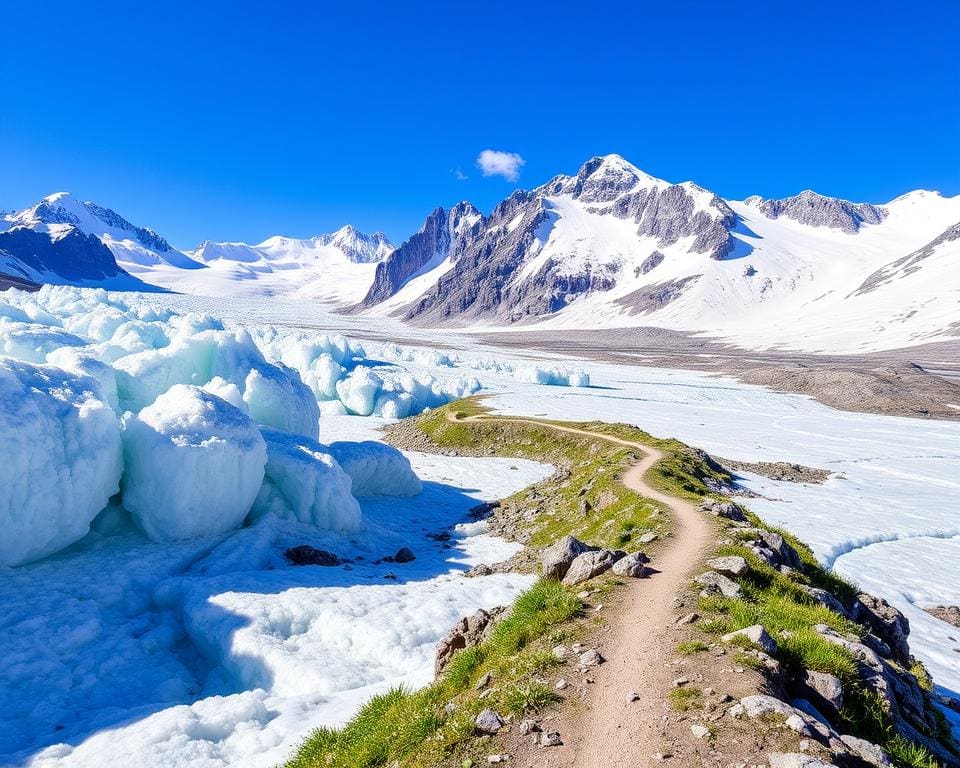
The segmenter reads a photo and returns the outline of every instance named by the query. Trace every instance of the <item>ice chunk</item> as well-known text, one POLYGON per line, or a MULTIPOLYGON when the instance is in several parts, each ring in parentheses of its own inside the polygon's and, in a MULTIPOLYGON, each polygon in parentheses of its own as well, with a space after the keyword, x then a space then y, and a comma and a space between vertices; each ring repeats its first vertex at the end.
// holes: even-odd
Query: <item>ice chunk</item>
POLYGON ((61 347, 68 346, 84 346, 88 342, 74 334, 65 331, 31 323, 12 322, 5 319, 0 319, 0 355, 5 355, 33 363, 44 363, 47 354, 61 347))
POLYGON ((126 421, 123 433, 125 464, 123 479, 123 504, 149 538, 158 541, 192 538, 226 532, 241 525, 251 508, 263 481, 267 448, 255 423, 243 412, 221 399, 195 386, 175 385, 152 404, 126 421))
POLYGON ((93 519, 118 489, 122 466, 119 424, 114 413, 98 398, 96 381, 58 368, 0 359, 0 548, 0 565, 19 565, 58 551, 85 536, 93 519))
POLYGON ((383 380, 369 368, 360 365, 347 378, 336 383, 336 391, 345 408, 352 414, 363 416, 372 415, 377 397, 383 386, 383 380))
POLYGON ((175 384, 192 384, 201 387, 217 377, 235 385, 242 394, 252 417, 261 424, 299 433, 315 439, 319 436, 319 409, 312 394, 299 378, 295 371, 268 363, 246 331, 233 332, 209 330, 188 337, 176 336, 168 347, 126 356, 116 362, 120 400, 125 409, 137 411, 148 405, 175 384))
POLYGON ((107 404, 115 412, 119 413, 119 402, 117 390, 116 373, 110 365, 98 359, 90 347, 67 347, 57 349, 47 355, 47 363, 76 374, 88 376, 95 380, 99 386, 97 392, 98 398, 107 404))
POLYGON ((212 379, 203 386, 204 390, 219 397, 238 408, 245 413, 249 413, 248 407, 239 388, 234 384, 218 376, 212 379))
POLYGON ((380 495, 408 497, 417 495, 422 491, 421 481, 413 470, 407 457, 397 449, 384 443, 374 441, 348 442, 332 442, 328 447, 329 452, 352 480, 353 494, 357 496, 371 496, 380 495))
POLYGON ((588 387, 590 382, 589 375, 581 370, 572 371, 551 367, 543 367, 531 365, 526 365, 515 369, 516 378, 523 383, 528 383, 557 386, 588 387))
POLYGON ((267 461, 264 480, 251 513, 253 519, 269 513, 339 532, 355 531, 359 528, 361 513, 359 505, 351 493, 351 478, 321 445, 305 437, 269 429, 262 429, 267 448, 267 461))

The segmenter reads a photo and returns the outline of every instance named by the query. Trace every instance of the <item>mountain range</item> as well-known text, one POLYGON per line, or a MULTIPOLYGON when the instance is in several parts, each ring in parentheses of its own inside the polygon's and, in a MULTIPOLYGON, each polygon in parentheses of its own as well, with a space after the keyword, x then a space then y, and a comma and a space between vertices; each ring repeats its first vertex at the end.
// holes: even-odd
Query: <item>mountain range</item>
POLYGON ((517 190, 486 215, 467 202, 433 211, 418 231, 395 249, 381 233, 366 235, 348 226, 331 234, 303 240, 275 236, 259 244, 205 242, 192 251, 177 251, 153 230, 133 225, 107 208, 58 193, 23 211, 0 217, 0 270, 9 280, 98 284, 119 288, 154 287, 210 295, 281 295, 333 303, 357 313, 395 316, 419 325, 495 328, 614 328, 654 326, 709 334, 747 345, 852 351, 910 345, 960 335, 960 198, 919 189, 882 204, 856 203, 807 192, 783 199, 727 200, 691 182, 675 184, 648 175, 616 154, 589 159, 575 175, 561 175, 532 190, 517 190))

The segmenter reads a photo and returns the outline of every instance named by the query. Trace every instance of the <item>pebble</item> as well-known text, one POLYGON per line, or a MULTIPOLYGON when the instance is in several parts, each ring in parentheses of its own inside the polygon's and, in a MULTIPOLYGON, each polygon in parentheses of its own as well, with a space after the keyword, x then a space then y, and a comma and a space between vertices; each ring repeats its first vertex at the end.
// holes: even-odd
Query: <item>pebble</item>
POLYGON ((555 684, 555 690, 562 690, 566 689, 569 685, 568 681, 563 678, 559 678, 555 684))
POLYGON ((704 739, 710 736, 710 732, 709 728, 700 724, 695 724, 690 726, 691 733, 698 739, 704 739))

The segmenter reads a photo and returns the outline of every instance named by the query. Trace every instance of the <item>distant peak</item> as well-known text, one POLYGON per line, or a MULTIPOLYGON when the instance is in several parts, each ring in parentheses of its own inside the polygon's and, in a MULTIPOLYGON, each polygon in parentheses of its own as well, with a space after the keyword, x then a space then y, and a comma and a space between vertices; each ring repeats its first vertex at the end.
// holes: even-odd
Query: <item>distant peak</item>
POLYGON ((44 197, 42 201, 48 203, 59 203, 73 197, 70 192, 56 192, 45 197, 44 197))

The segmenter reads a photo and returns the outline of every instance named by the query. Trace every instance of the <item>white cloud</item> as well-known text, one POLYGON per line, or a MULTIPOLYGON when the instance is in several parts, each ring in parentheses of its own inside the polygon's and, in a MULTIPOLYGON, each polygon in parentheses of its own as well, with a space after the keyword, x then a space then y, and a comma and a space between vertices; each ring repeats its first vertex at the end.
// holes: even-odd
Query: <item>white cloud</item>
POLYGON ((525 161, 519 154, 515 153, 486 149, 478 155, 476 163, 482 172, 483 176, 493 176, 498 175, 513 183, 518 180, 520 167, 524 165, 525 161))
POLYGON ((468 175, 464 174, 460 167, 457 168, 451 171, 451 172, 458 181, 464 181, 468 179, 468 175))

